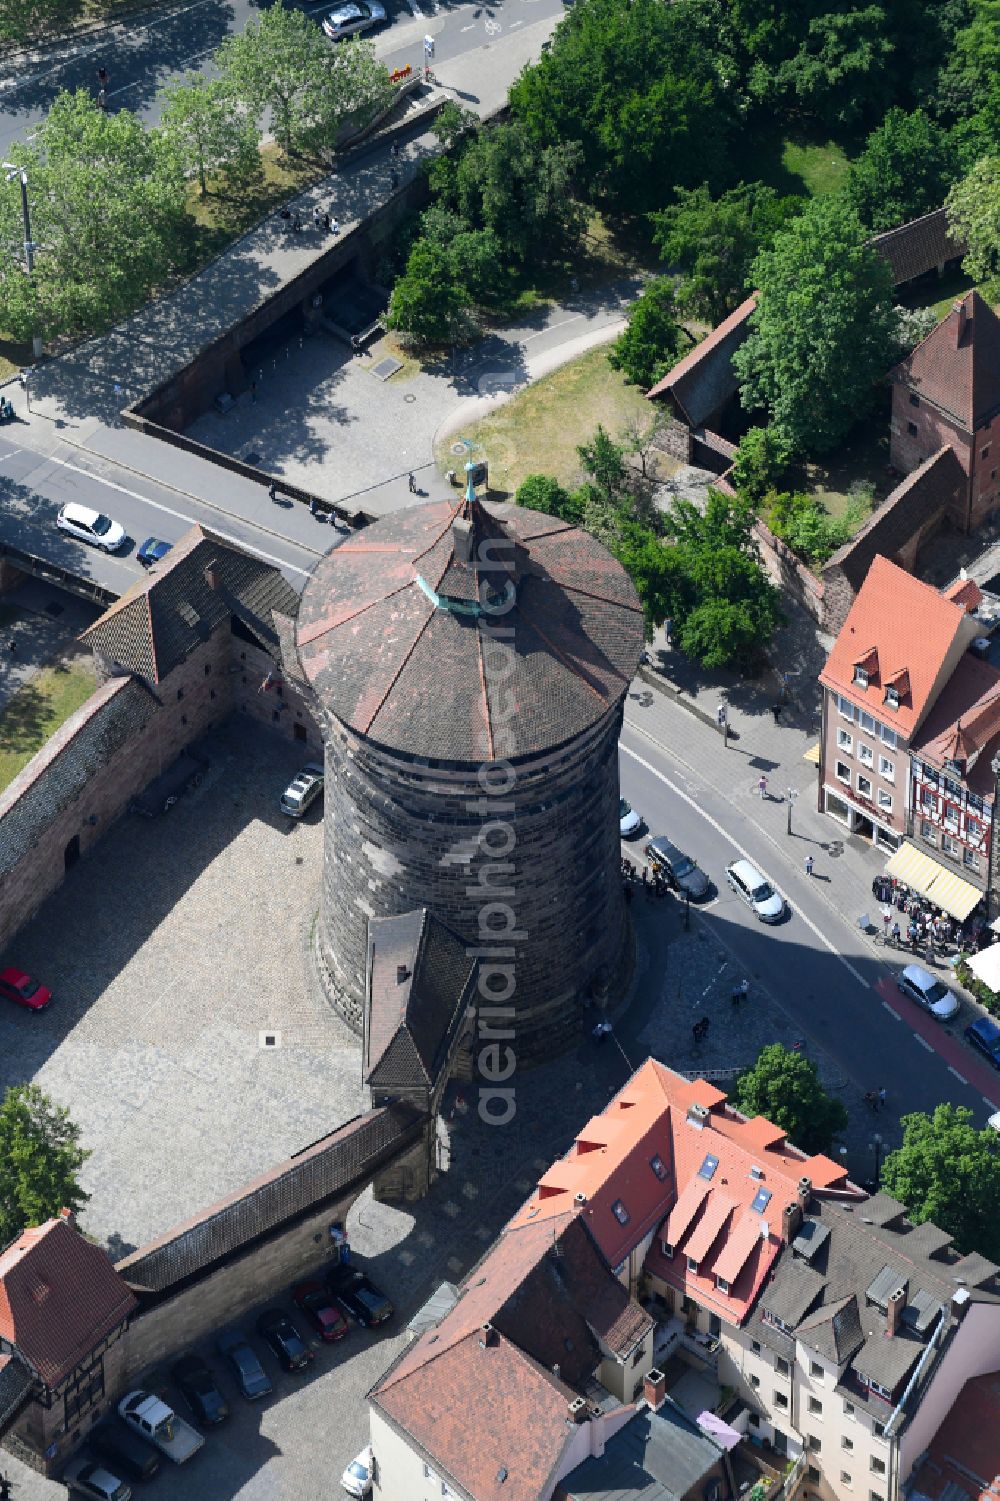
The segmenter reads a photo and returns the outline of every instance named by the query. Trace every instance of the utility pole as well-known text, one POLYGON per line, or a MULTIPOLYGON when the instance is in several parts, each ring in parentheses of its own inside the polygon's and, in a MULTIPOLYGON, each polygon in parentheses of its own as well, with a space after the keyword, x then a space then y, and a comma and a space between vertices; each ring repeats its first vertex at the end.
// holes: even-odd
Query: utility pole
POLYGON ((792 811, 795 800, 798 794, 795 789, 787 788, 787 827, 786 831, 789 836, 792 834, 792 811))
MULTIPOLYGON (((15 177, 19 179, 21 196, 25 256, 27 275, 31 278, 34 272, 34 245, 31 234, 27 173, 24 169, 5 161, 2 165, 8 183, 13 181, 15 177)), ((40 358, 42 353, 42 338, 36 333, 32 339, 34 359, 40 358)))

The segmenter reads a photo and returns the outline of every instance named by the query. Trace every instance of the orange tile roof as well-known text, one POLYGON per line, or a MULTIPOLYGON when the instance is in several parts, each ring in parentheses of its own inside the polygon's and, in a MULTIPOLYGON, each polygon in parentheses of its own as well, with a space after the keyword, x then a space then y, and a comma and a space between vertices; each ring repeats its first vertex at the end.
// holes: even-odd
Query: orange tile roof
POLYGON ((987 301, 974 289, 956 302, 951 311, 891 373, 890 378, 951 415, 969 432, 976 431, 1000 409, 1000 322, 987 301))
POLYGON ((735 1207, 735 1201, 720 1193, 711 1192, 694 1228, 688 1237, 685 1246, 685 1254, 699 1265, 713 1248, 720 1234, 730 1221, 735 1207))
POLYGON ((0 1336, 14 1347, 48 1387, 54 1387, 79 1364, 138 1304, 101 1249, 90 1243, 62 1219, 53 1219, 38 1227, 27 1229, 0 1255, 0 1336))
POLYGON ((731 1284, 735 1283, 746 1264, 756 1244, 762 1240, 761 1220, 759 1216, 746 1211, 728 1236, 725 1245, 713 1264, 713 1275, 731 1284))
POLYGON ((849 612, 820 677, 820 682, 896 729, 908 739, 927 711, 937 677, 967 612, 961 606, 881 556, 876 556, 849 612), (905 669, 909 675, 909 692, 901 696, 898 709, 889 709, 884 703, 884 686, 905 669), (854 681, 854 669, 874 647, 878 661, 866 689, 854 681))

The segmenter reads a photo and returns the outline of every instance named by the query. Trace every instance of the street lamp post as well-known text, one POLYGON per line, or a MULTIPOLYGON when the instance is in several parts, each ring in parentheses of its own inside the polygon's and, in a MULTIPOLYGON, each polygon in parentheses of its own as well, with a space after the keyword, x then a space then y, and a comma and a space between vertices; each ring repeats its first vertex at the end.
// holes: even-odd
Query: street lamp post
MULTIPOLYGON (((8 183, 18 178, 20 185, 26 267, 28 276, 32 278, 34 271, 34 243, 31 236, 30 213, 28 198, 28 182, 26 170, 14 164, 5 161, 2 165, 8 183)), ((32 341, 34 358, 39 359, 42 353, 42 341, 40 335, 34 334, 32 341)))
POLYGON ((798 794, 796 789, 787 788, 787 827, 786 831, 789 836, 792 834, 792 811, 794 802, 798 794))
POLYGON ((871 1144, 874 1154, 875 1169, 874 1178, 876 1188, 878 1188, 882 1159, 882 1155, 884 1142, 879 1132, 874 1132, 871 1144))

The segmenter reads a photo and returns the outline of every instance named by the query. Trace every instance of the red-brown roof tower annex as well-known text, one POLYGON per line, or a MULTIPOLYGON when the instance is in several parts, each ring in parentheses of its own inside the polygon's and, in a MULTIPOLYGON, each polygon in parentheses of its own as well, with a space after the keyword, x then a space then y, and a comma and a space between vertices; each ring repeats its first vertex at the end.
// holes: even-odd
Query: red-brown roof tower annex
POLYGON ((301 669, 313 690, 326 741, 326 848, 316 948, 326 991, 342 1015, 359 1030, 365 993, 368 921, 425 907, 475 949, 510 922, 519 936, 495 941, 513 949, 513 993, 498 979, 496 1001, 514 1007, 518 1058, 557 1046, 577 1033, 581 1000, 614 984, 625 954, 626 925, 619 870, 617 742, 624 698, 643 644, 643 619, 638 597, 626 573, 599 542, 561 519, 510 505, 433 501, 393 515, 351 537, 318 564, 304 592, 296 630, 301 669))

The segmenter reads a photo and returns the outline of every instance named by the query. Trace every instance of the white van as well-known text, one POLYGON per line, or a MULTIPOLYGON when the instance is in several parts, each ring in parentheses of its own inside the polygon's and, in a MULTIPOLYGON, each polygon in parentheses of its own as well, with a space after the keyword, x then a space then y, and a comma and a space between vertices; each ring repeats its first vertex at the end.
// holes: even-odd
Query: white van
POLYGON ((781 920, 785 912, 785 901, 774 889, 757 868, 747 860, 741 858, 726 867, 727 884, 751 909, 761 921, 772 924, 781 920))

